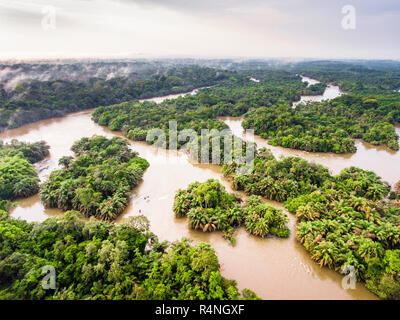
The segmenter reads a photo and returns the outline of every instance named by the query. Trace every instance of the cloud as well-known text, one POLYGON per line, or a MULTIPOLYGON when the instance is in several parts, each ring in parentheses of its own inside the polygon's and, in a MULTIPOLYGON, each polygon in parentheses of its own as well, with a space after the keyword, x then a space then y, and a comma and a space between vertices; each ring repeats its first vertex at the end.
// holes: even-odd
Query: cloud
POLYGON ((0 53, 3 57, 52 55, 56 56, 103 55, 117 55, 128 52, 154 56, 173 55, 200 56, 297 57, 400 58, 400 45, 397 40, 397 31, 400 25, 400 4, 393 0, 374 1, 370 0, 323 1, 317 0, 302 1, 294 0, 204 0, 200 1, 176 0, 0 0, 0 53), (357 30, 343 30, 341 23, 343 15, 340 9, 347 4, 355 5, 357 16, 357 30), (56 30, 46 30, 42 28, 43 10, 48 4, 56 8, 56 30))

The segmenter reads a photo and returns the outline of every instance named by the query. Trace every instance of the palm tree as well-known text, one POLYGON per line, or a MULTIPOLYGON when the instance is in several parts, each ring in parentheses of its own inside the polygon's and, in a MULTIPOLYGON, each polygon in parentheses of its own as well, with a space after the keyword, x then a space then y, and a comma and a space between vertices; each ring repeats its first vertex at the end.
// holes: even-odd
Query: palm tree
POLYGON ((24 198, 32 195, 37 193, 39 190, 39 179, 37 178, 32 177, 28 177, 21 180, 14 184, 13 191, 14 197, 17 198, 24 198))
POLYGON ((368 200, 364 198, 360 197, 351 196, 350 199, 350 204, 355 210, 365 212, 369 209, 368 202, 368 200))
POLYGON ((372 241, 373 240, 362 238, 359 244, 359 247, 357 251, 360 256, 368 262, 375 258, 380 258, 383 256, 384 250, 380 243, 372 241))
POLYGON ((237 207, 233 207, 232 209, 228 210, 227 217, 228 215, 228 221, 229 225, 238 226, 243 222, 243 213, 241 209, 237 207))
POLYGON ((296 227, 296 234, 295 232, 296 237, 300 242, 300 243, 304 244, 306 237, 312 233, 313 231, 313 223, 310 221, 306 221, 308 222, 303 222, 299 223, 296 227))
POLYGON ((312 221, 320 218, 320 213, 314 208, 312 204, 308 203, 307 204, 299 207, 296 212, 296 218, 300 221, 308 220, 312 221))
POLYGON ((384 187, 380 185, 376 184, 373 184, 369 186, 365 194, 366 197, 372 200, 378 200, 383 198, 387 193, 387 189, 384 187))
POLYGON ((315 252, 312 256, 312 259, 316 261, 321 267, 326 266, 330 268, 334 267, 335 256, 339 255, 338 254, 338 250, 334 244, 332 242, 328 241, 321 241, 315 248, 315 252))

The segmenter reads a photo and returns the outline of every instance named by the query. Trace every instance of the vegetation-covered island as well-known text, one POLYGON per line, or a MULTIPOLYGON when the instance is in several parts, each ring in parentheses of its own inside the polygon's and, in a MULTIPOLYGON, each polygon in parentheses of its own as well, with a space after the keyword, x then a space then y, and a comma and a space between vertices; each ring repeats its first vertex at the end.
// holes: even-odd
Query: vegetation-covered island
POLYGON ((173 209, 176 217, 188 217, 190 227, 194 229, 199 229, 205 232, 222 231, 225 237, 233 243, 235 243, 234 232, 234 228, 244 224, 248 233, 261 237, 265 237, 269 234, 281 237, 289 237, 290 231, 287 226, 288 219, 285 213, 280 210, 266 204, 262 201, 261 197, 255 196, 251 196, 242 207, 240 204, 241 200, 234 194, 227 193, 224 186, 217 180, 211 179, 203 183, 196 182, 191 184, 186 190, 179 190, 175 196, 173 209))
MULTIPOLYGON (((146 98, 190 91, 196 88, 214 85, 220 80, 229 77, 230 72, 218 71, 214 69, 191 66, 176 68, 162 68, 163 73, 151 68, 144 74, 131 73, 126 76, 116 76, 109 79, 85 74, 79 68, 85 70, 87 66, 71 66, 65 71, 67 79, 56 78, 45 81, 36 80, 19 83, 10 90, 6 90, 1 82, 0 85, 0 132, 6 129, 15 128, 25 124, 48 118, 58 117, 76 111, 138 99, 146 98), (73 73, 82 73, 79 79, 72 79, 68 73, 70 68, 73 73)), ((49 65, 49 69, 55 67, 49 65)), ((120 68, 125 66, 116 66, 120 68)))
POLYGON ((83 221, 80 212, 70 211, 59 217, 51 218, 41 223, 28 223, 23 220, 10 219, 5 212, 0 212, 0 299, 81 299, 110 300, 117 299, 136 300, 184 299, 189 300, 258 299, 257 295, 246 288, 240 294, 235 281, 221 277, 219 261, 209 244, 203 243, 193 246, 185 239, 173 243, 159 242, 156 236, 149 231, 148 221, 142 216, 131 218, 127 223, 116 225, 93 219, 88 222, 83 221), (42 285, 43 274, 42 269, 47 266, 53 266, 57 272, 57 286, 53 289, 44 289, 42 285))
POLYGON ((400 120, 398 96, 361 96, 345 95, 328 102, 301 104, 294 108, 287 104, 279 104, 269 107, 264 107, 252 110, 246 114, 243 126, 246 129, 252 128, 259 135, 264 138, 270 139, 269 144, 313 152, 352 153, 356 151, 354 139, 358 138, 375 145, 384 145, 393 150, 399 150, 399 137, 394 130, 394 124, 400 120))
POLYGON ((234 74, 229 79, 221 81, 212 88, 202 89, 198 94, 165 101, 159 105, 149 102, 129 102, 111 106, 98 108, 93 114, 93 120, 102 125, 108 126, 112 130, 122 130, 129 139, 145 141, 148 130, 156 127, 167 131, 169 121, 177 121, 179 130, 191 128, 200 133, 201 129, 226 129, 225 124, 217 120, 218 116, 244 116, 243 127, 247 129, 254 129, 255 133, 269 140, 269 144, 313 152, 352 153, 356 151, 354 139, 361 139, 374 145, 384 145, 393 150, 399 150, 398 136, 393 125, 400 120, 399 102, 399 94, 382 90, 374 93, 355 91, 329 101, 300 104, 294 109, 291 104, 300 99, 301 94, 317 94, 321 92, 313 86, 307 87, 300 77, 284 71, 249 72, 260 77, 260 82, 249 81, 249 77, 245 74, 234 74))
POLYGON ((11 207, 11 202, 19 198, 24 198, 36 194, 39 190, 39 181, 38 174, 34 168, 33 164, 42 160, 49 155, 48 147, 45 142, 29 143, 25 143, 14 140, 11 143, 7 144, 0 142, 0 210, 7 210, 11 207))
POLYGON ((95 136, 91 138, 83 138, 71 147, 77 158, 67 157, 60 158, 60 163, 64 168, 51 173, 50 178, 41 185, 41 199, 46 206, 61 209, 65 211, 73 209, 81 212, 87 217, 92 216, 109 221, 113 220, 127 207, 131 189, 138 184, 145 170, 149 165, 145 159, 138 157, 137 153, 130 150, 127 141, 119 137, 110 139, 100 136, 95 136))

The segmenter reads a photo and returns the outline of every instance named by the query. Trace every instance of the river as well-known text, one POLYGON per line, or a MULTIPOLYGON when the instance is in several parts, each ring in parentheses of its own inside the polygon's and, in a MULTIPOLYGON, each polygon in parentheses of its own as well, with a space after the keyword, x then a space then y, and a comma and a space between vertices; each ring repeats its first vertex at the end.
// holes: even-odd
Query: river
MULTIPOLYGON (((305 96, 301 96, 301 98, 299 101, 292 103, 294 108, 301 103, 310 102, 318 102, 335 98, 343 94, 343 93, 338 86, 330 84, 329 83, 322 95, 305 96)), ((316 80, 308 77, 302 76, 301 77, 303 82, 308 82, 308 86, 312 85, 317 84, 320 82, 316 80)))
MULTIPOLYGON (((250 236, 241 227, 237 233, 237 243, 234 248, 218 233, 207 234, 189 229, 186 220, 174 218, 172 208, 175 192, 195 181, 203 182, 210 178, 219 179, 230 192, 230 183, 223 178, 220 166, 193 164, 184 151, 171 151, 156 148, 145 143, 130 141, 132 148, 149 161, 150 167, 146 170, 141 183, 134 191, 129 206, 116 222, 123 222, 127 217, 142 214, 150 220, 152 230, 162 240, 174 241, 186 236, 195 242, 204 241, 209 242, 216 251, 220 262, 223 276, 237 280, 239 289, 250 288, 264 299, 377 299, 361 284, 357 284, 356 290, 344 290, 341 285, 342 276, 332 270, 322 269, 311 260, 307 252, 294 238, 295 217, 288 213, 292 233, 289 239, 268 238, 262 239, 250 236)), ((50 146, 50 156, 36 166, 42 181, 48 176, 50 172, 58 167, 58 160, 65 155, 72 155, 70 148, 75 141, 83 137, 89 137, 96 134, 111 137, 117 134, 91 121, 91 109, 59 118, 41 121, 4 132, 0 136, 1 140, 8 141, 13 138, 30 142, 45 140, 50 146)), ((362 148, 354 155, 344 156, 331 154, 319 155, 269 146, 276 155, 290 155, 295 154, 326 165, 334 172, 353 164, 362 167, 370 160, 357 156, 362 148)), ((11 215, 16 218, 21 218, 31 221, 42 221, 51 216, 62 214, 59 209, 44 209, 38 195, 19 201, 18 205, 12 210, 11 215)), ((376 154, 375 159, 379 158, 379 162, 370 164, 372 169, 380 174, 388 170, 382 158, 391 159, 392 176, 396 170, 395 165, 400 153, 392 153, 372 147, 368 149, 369 155, 376 154)), ((241 118, 226 118, 225 122, 231 127, 235 134, 242 135, 241 118)), ((256 142, 261 146, 266 145, 266 140, 255 137, 256 142)), ((269 203, 287 212, 280 203, 268 201, 269 203)), ((159 102, 165 98, 160 97, 152 99, 159 102)))

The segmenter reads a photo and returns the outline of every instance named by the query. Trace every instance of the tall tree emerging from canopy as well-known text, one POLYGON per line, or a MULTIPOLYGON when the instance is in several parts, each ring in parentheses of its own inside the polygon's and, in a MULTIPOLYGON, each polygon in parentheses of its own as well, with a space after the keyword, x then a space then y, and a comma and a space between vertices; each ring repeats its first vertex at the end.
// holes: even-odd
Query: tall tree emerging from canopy
POLYGON ((260 237, 266 237, 271 234, 280 237, 289 237, 290 231, 287 226, 288 219, 285 213, 278 209, 263 203, 262 198, 257 196, 251 196, 242 207, 240 204, 241 200, 234 194, 229 194, 218 180, 210 179, 203 183, 197 182, 190 184, 186 190, 180 190, 176 193, 173 208, 176 217, 189 217, 188 221, 191 228, 195 229, 199 229, 205 232, 210 232, 218 230, 223 232, 225 238, 229 240, 234 245, 236 241, 234 235, 235 228, 244 225, 249 233, 260 237))

